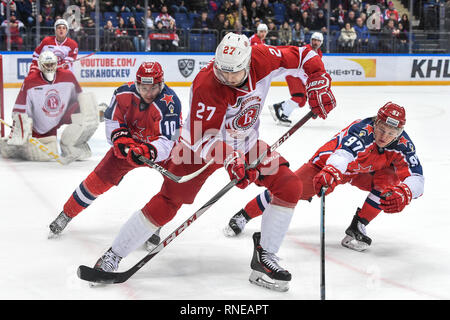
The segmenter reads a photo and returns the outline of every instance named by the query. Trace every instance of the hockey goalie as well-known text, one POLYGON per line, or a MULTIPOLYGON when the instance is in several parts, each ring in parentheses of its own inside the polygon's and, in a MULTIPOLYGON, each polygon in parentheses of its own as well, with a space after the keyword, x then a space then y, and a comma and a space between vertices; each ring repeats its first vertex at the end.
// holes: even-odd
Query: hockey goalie
POLYGON ((83 93, 80 85, 71 71, 57 67, 57 57, 52 51, 44 51, 39 55, 38 68, 29 74, 24 81, 12 111, 12 127, 9 137, 0 139, 0 153, 5 158, 18 158, 33 161, 46 161, 59 158, 57 143, 57 131, 61 126, 66 124, 59 140, 60 149, 62 158, 70 162, 76 160, 85 160, 91 156, 91 151, 88 142, 98 127, 99 119, 96 100, 93 93, 83 93))

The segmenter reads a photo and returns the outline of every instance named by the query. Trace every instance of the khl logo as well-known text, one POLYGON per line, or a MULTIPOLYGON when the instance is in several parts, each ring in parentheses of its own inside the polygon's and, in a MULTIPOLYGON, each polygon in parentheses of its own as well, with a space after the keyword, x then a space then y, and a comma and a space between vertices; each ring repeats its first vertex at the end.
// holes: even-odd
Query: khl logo
POLYGON ((30 67, 32 63, 32 59, 30 58, 18 58, 17 61, 17 78, 23 80, 28 74, 30 67))

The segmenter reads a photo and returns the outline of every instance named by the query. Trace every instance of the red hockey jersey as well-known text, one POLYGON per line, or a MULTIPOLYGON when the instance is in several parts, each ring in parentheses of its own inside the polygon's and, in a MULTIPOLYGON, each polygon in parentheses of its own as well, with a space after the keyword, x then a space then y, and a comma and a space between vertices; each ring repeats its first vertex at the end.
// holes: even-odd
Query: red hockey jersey
POLYGON ((182 130, 181 141, 195 152, 200 152, 201 157, 206 158, 213 145, 222 140, 235 149, 247 153, 255 144, 259 135, 259 117, 273 78, 289 71, 303 70, 307 75, 318 72, 325 73, 324 66, 319 56, 312 50, 306 47, 287 46, 280 49, 276 47, 258 45, 252 47, 250 69, 247 80, 242 86, 237 88, 224 85, 218 82, 214 75, 212 62, 199 72, 191 85, 190 110, 184 126, 182 130))
POLYGON ((44 51, 51 51, 57 56, 58 60, 58 65, 61 65, 65 63, 69 66, 69 69, 73 72, 72 68, 74 60, 77 58, 78 50, 78 44, 73 40, 67 37, 62 43, 58 43, 55 36, 46 36, 42 41, 38 47, 34 50, 32 64, 37 67, 39 55, 44 51))

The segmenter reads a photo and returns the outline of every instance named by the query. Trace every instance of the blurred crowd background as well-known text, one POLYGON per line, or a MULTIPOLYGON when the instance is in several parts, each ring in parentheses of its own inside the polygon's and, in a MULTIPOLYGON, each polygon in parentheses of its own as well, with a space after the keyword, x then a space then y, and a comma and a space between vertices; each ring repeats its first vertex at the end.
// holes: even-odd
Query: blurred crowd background
POLYGON ((450 0, 365 0, 296 0, 288 1, 266 0, 195 0, 189 1, 117 0, 2 0, 0 7, 0 49, 4 51, 33 51, 43 37, 54 34, 54 22, 60 18, 66 19, 70 26, 69 37, 77 41, 80 51, 143 51, 213 52, 218 43, 226 33, 232 31, 245 34, 249 37, 255 33, 258 25, 264 22, 268 27, 265 42, 270 45, 302 45, 309 42, 312 33, 318 31, 325 35, 321 51, 331 53, 450 53, 450 0))

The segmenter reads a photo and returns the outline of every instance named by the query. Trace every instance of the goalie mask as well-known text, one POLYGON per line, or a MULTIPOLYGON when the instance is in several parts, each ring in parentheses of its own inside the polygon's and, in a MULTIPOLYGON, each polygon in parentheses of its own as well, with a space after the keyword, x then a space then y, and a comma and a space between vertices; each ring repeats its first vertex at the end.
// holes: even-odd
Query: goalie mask
POLYGON ((53 52, 49 51, 45 51, 40 54, 40 55, 38 59, 38 64, 39 70, 43 73, 44 77, 47 81, 52 82, 55 78, 55 76, 57 68, 57 64, 58 60, 56 56, 53 52))
POLYGON ((228 33, 219 44, 216 50, 213 69, 216 77, 218 81, 226 85, 233 86, 239 86, 246 80, 250 69, 251 50, 249 39, 244 35, 240 35, 233 33, 228 33))
POLYGON ((146 103, 150 103, 160 94, 164 87, 164 73, 161 66, 158 62, 143 62, 138 69, 136 76, 136 82, 135 80, 137 90, 146 103))

